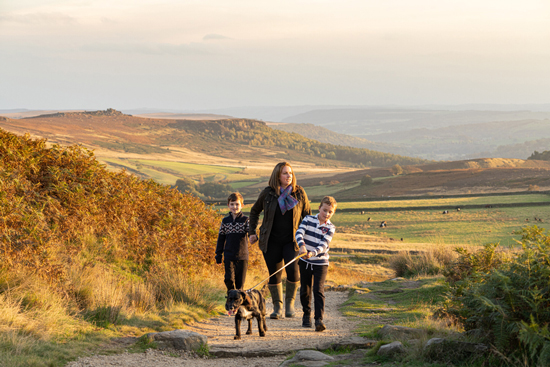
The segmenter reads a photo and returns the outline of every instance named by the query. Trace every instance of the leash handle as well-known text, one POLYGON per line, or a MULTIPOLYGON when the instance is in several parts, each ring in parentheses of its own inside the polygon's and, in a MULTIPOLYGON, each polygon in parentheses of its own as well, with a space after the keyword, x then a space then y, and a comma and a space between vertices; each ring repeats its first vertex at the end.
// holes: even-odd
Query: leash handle
POLYGON ((249 292, 257 287, 266 281, 272 276, 276 274, 281 271, 289 265, 298 259, 308 254, 307 253, 307 252, 300 255, 299 255, 292 260, 286 264, 281 268, 270 275, 265 279, 260 282, 253 287, 245 291, 248 292, 249 292))

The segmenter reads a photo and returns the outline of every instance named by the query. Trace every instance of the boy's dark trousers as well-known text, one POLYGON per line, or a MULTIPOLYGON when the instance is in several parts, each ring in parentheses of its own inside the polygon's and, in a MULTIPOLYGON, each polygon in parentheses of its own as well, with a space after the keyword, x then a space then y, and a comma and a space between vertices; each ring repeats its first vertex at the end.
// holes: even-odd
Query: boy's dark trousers
POLYGON ((242 289, 245 282, 248 264, 248 260, 225 260, 225 275, 224 282, 228 290, 235 289, 242 289))
POLYGON ((314 316, 315 320, 323 320, 325 302, 324 287, 328 271, 328 265, 314 265, 307 263, 304 261, 299 261, 301 283, 300 292, 300 299, 303 309, 304 315, 311 315, 311 298, 312 292, 314 299, 314 310, 315 308, 314 316))

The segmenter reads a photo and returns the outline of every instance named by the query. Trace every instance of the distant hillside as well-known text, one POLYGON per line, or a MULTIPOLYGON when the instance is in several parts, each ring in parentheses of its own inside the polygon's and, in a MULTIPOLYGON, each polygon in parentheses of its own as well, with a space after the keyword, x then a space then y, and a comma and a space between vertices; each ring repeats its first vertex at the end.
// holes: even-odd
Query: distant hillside
MULTIPOLYGON (((526 157, 528 157, 535 151, 544 151, 550 147, 550 137, 548 138, 544 138, 533 140, 526 141, 522 143, 503 145, 498 146, 497 148, 491 151, 485 151, 477 153, 476 152, 476 156, 479 156, 495 158, 499 157, 504 158, 515 158, 520 157, 530 159, 526 157)), ((467 157, 470 158, 475 158, 473 157, 467 157)))
POLYGON ((405 154, 406 149, 393 144, 385 143, 378 143, 362 138, 350 135, 340 134, 320 126, 316 126, 312 124, 288 123, 267 123, 271 128, 288 132, 299 134, 307 138, 330 144, 370 149, 383 152, 395 154, 405 154))
MULTIPOLYGON (((271 128, 261 121, 241 119, 232 119, 228 120, 200 121, 178 121, 167 125, 198 137, 204 142, 215 141, 219 147, 234 143, 249 146, 260 146, 264 148, 273 147, 289 150, 301 155, 308 155, 312 157, 351 163, 358 165, 373 166, 391 166, 397 164, 403 165, 418 164, 425 162, 425 160, 352 147, 323 143, 307 138, 295 133, 289 133, 271 128)), ((165 137, 165 142, 176 142, 165 137)), ((209 143, 208 148, 212 149, 213 145, 209 143)), ((287 151, 288 157, 292 156, 287 151)))
POLYGON ((282 122, 301 123, 310 123, 318 126, 322 126, 337 132, 353 135, 375 135, 381 133, 396 132, 414 129, 434 129, 452 126, 500 121, 542 120, 550 118, 550 112, 512 111, 460 111, 438 110, 406 109, 381 109, 339 108, 341 109, 314 110, 285 118, 282 122))
POLYGON ((508 147, 543 138, 550 138, 550 112, 512 111, 460 111, 397 109, 343 109, 315 110, 286 118, 283 122, 296 123, 307 123, 323 127, 335 132, 368 140, 375 143, 398 147, 391 151, 404 155, 439 160, 455 160, 469 158, 479 158, 489 156, 498 157, 500 152, 507 152, 506 158, 526 158, 525 154, 507 149, 508 147))
POLYGON ((28 132, 62 144, 71 144, 80 143, 91 148, 100 147, 109 150, 135 154, 155 154, 170 156, 179 146, 189 150, 215 156, 248 159, 255 159, 264 155, 283 159, 300 160, 321 165, 376 166, 408 165, 426 162, 425 160, 368 150, 323 143, 309 139, 297 134, 271 129, 262 121, 242 119, 206 120, 149 119, 125 115, 115 110, 111 109, 104 111, 58 113, 25 119, 15 120, 6 119, 0 123, 0 127, 20 133, 28 132))

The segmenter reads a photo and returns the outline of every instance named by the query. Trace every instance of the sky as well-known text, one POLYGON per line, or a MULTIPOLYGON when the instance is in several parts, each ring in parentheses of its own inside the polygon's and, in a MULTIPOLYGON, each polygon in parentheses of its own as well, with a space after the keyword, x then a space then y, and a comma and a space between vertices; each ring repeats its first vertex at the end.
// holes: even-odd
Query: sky
POLYGON ((0 0, 0 109, 117 109, 148 108, 179 110, 213 109, 242 106, 355 105, 402 105, 492 103, 505 104, 550 103, 550 0, 279 0, 0 0))

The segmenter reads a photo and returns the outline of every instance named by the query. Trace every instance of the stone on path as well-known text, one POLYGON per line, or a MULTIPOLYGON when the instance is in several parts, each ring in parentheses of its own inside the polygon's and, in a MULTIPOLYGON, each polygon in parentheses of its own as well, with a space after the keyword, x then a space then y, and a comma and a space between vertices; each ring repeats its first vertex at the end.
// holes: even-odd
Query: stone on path
POLYGON ((352 336, 341 340, 320 345, 318 348, 320 350, 324 350, 331 349, 335 350, 340 349, 345 349, 347 348, 352 350, 359 349, 363 349, 370 348, 377 344, 377 341, 357 336, 352 336))
POLYGON ((378 356, 382 356, 391 357, 395 355, 400 354, 405 352, 405 349, 402 343, 398 341, 396 341, 389 344, 384 345, 380 347, 377 353, 378 356))
POLYGON ((297 352, 293 358, 282 363, 279 367, 284 367, 289 366, 293 364, 299 364, 300 366, 311 367, 319 367, 327 365, 329 360, 330 361, 334 360, 334 358, 321 352, 312 350, 302 350, 297 352))
POLYGON ((420 338, 426 334, 425 330, 407 327, 391 325, 386 325, 377 332, 383 338, 387 338, 402 339, 400 338, 409 339, 415 339, 420 338))
POLYGON ((424 351, 429 359, 436 361, 450 362, 455 361, 463 361, 476 356, 481 356, 486 353, 489 349, 486 345, 478 343, 474 343, 452 340, 441 338, 432 338, 425 344, 424 351))
POLYGON ((177 329, 178 330, 146 334, 149 339, 158 343, 160 349, 171 348, 178 350, 188 350, 197 351, 203 345, 207 345, 207 337, 198 333, 192 331, 177 329))

